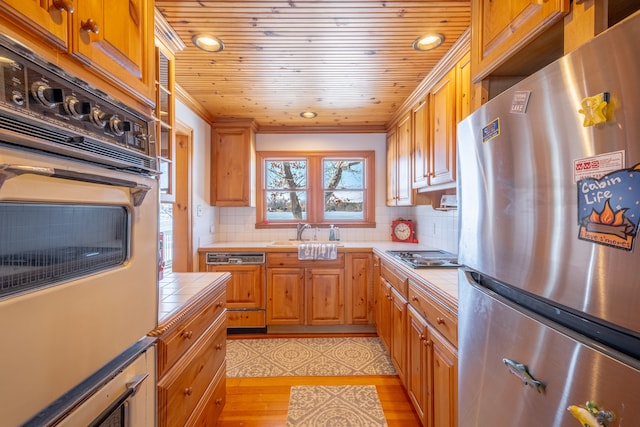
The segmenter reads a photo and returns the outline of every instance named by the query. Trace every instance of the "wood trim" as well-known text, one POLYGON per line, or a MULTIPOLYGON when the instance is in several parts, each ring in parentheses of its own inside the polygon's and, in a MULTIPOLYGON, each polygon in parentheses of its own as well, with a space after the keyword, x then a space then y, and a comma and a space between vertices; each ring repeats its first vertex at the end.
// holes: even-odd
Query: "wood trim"
POLYGON ((176 98, 188 108, 206 122, 210 124, 215 120, 206 109, 194 98, 179 85, 175 84, 174 90, 176 98))
POLYGON ((175 135, 175 174, 176 178, 175 195, 175 201, 173 205, 173 271, 184 272, 193 271, 192 214, 193 208, 192 203, 193 199, 192 194, 193 190, 192 181, 192 161, 193 155, 192 150, 193 130, 182 124, 177 124, 175 135))
POLYGON ((364 220, 347 222, 331 221, 317 222, 322 216, 322 206, 318 206, 313 199, 307 201, 307 222, 313 225, 326 226, 331 223, 344 228, 369 227, 375 227, 375 151, 258 151, 256 160, 257 178, 256 211, 256 228, 288 228, 300 221, 293 221, 272 223, 267 221, 264 215, 265 209, 263 197, 264 187, 263 177, 264 173, 264 161, 268 158, 303 158, 309 161, 308 169, 310 172, 308 176, 308 191, 313 192, 321 191, 322 185, 319 181, 321 157, 338 157, 342 158, 355 157, 363 158, 366 166, 364 188, 366 204, 364 214, 364 220))

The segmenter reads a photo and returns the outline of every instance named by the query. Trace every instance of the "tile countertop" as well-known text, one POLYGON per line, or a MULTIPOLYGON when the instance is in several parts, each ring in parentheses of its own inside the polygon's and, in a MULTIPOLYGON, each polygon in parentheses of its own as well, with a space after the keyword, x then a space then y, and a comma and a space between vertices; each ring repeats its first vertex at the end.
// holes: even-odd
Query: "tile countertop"
MULTIPOLYGON (((337 250, 347 252, 361 250, 372 250, 378 255, 406 271, 410 277, 427 283, 432 290, 448 303, 451 308, 457 311, 458 293, 458 277, 456 268, 440 268, 412 269, 385 253, 389 250, 428 250, 439 249, 420 244, 400 243, 385 241, 339 241, 340 246, 337 250)), ((199 247, 200 252, 212 251, 265 250, 272 252, 288 252, 296 250, 296 247, 271 246, 269 242, 220 242, 199 247)))
POLYGON ((195 303, 194 296, 199 295, 205 295, 210 292, 214 292, 218 286, 222 286, 230 275, 229 273, 206 272, 187 272, 183 273, 167 272, 159 282, 159 305, 158 316, 159 324, 162 324, 165 320, 179 311, 187 309, 191 303, 195 303))

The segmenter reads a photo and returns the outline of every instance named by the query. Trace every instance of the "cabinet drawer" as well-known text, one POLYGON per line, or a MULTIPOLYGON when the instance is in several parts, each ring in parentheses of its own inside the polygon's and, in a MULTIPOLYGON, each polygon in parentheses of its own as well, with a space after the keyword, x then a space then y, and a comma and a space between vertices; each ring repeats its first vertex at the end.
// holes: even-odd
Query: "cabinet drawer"
POLYGON ((184 426, 191 427, 206 427, 215 425, 226 403, 226 363, 223 363, 208 387, 203 398, 199 403, 193 414, 184 426))
POLYGON ((423 288, 419 285, 410 281, 409 284, 409 304, 430 324, 452 343, 457 348, 457 317, 430 297, 427 294, 423 288))
POLYGON ((204 308, 200 310, 196 310, 197 314, 186 317, 178 322, 166 335, 161 337, 158 341, 158 376, 161 377, 187 350, 194 343, 195 343, 220 314, 225 310, 225 290, 221 288, 210 300, 211 302, 204 308))
POLYGON ((344 267, 345 263, 345 253, 337 253, 337 260, 299 260, 297 251, 293 252, 279 253, 267 253, 267 267, 344 267))
POLYGON ((383 262, 381 265, 381 276, 395 288, 403 297, 407 298, 408 286, 408 277, 397 268, 389 263, 383 262))
POLYGON ((263 311, 227 311, 227 319, 228 323, 227 328, 242 327, 266 327, 265 312, 263 311))
POLYGON ((158 410, 159 426, 183 426, 201 400, 221 365, 224 365, 226 352, 226 316, 220 316, 214 324, 210 326, 200 339, 178 364, 172 367, 158 383, 158 410))

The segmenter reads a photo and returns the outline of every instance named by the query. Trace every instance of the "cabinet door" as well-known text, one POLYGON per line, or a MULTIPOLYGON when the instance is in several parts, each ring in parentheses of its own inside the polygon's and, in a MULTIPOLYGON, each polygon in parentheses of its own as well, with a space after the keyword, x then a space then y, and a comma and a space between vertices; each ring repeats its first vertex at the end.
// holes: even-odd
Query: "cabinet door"
POLYGON ((346 324, 373 324, 373 276, 372 255, 368 253, 354 254, 347 254, 346 291, 346 324))
POLYGON ((471 4, 472 24, 472 62, 471 69, 473 81, 478 82, 489 74, 538 35, 563 17, 569 10, 570 0, 548 0, 544 1, 530 0, 506 0, 502 1, 482 0, 473 0, 471 4))
POLYGON ((471 71, 470 69, 471 59, 470 53, 467 53, 458 63, 456 67, 456 123, 458 123, 465 118, 471 113, 471 71))
POLYGON ((428 183, 430 158, 429 153, 429 133, 428 120, 429 116, 427 100, 423 100, 416 105, 412 111, 412 123, 413 135, 412 142, 413 146, 412 169, 412 188, 424 188, 428 183))
POLYGON ((392 303, 391 306, 391 323, 392 327, 391 336, 391 349, 390 354, 402 383, 405 384, 406 378, 406 352, 407 348, 406 344, 407 340, 407 301, 395 289, 391 288, 392 303))
POLYGON ((253 132, 249 127, 240 127, 224 128, 216 127, 213 132, 213 139, 214 143, 212 153, 212 174, 213 180, 211 188, 211 202, 217 206, 255 206, 255 195, 253 189, 253 183, 255 179, 255 152, 253 132))
POLYGON ((264 287, 263 285, 264 281, 263 276, 264 272, 263 265, 231 265, 219 266, 207 265, 207 271, 220 272, 231 272, 231 278, 227 285, 226 293, 227 305, 227 309, 256 309, 265 307, 264 287))
POLYGON ((0 10, 4 11, 12 15, 12 20, 16 20, 30 31, 35 31, 40 36, 62 49, 66 51, 68 48, 68 25, 69 14, 68 9, 73 10, 73 2, 60 0, 5 0, 0 3, 0 10))
POLYGON ((321 325, 344 324, 344 269, 310 268, 306 270, 307 302, 307 324, 312 325, 321 325))
POLYGON ((151 0, 95 0, 91 1, 76 1, 76 9, 73 15, 71 53, 76 57, 107 77, 126 87, 139 96, 150 101, 154 101, 154 68, 153 9, 151 0))
POLYGON ((423 425, 426 425, 429 410, 428 405, 429 390, 428 385, 428 359, 427 355, 428 349, 426 345, 427 341, 427 323, 418 313, 409 306, 408 311, 407 369, 406 388, 409 396, 423 425))
POLYGON ((391 318, 391 306, 392 302, 391 289, 391 285, 384 280, 383 278, 379 277, 378 289, 379 287, 378 296, 378 314, 379 320, 376 326, 377 332, 382 342, 389 352, 391 352, 391 335, 392 331, 391 318))
POLYGON ((267 268, 267 325, 303 325, 305 320, 304 311, 304 291, 305 269, 301 268, 267 268))
POLYGON ((429 377, 429 383, 432 389, 431 396, 432 401, 431 406, 432 410, 429 425, 431 427, 440 427, 445 426, 454 427, 458 425, 457 418, 457 383, 458 379, 457 372, 457 368, 458 362, 456 349, 450 344, 434 329, 428 326, 428 341, 431 348, 429 354, 429 364, 430 368, 429 377))
POLYGON ((397 154, 396 156, 397 143, 396 138, 397 136, 395 128, 387 132, 386 143, 386 170, 387 174, 386 197, 386 206, 395 206, 397 203, 397 188, 398 184, 397 177, 397 154))
POLYGON ((411 179, 411 159, 412 137, 412 129, 411 114, 409 113, 398 123, 397 135, 397 206, 404 206, 413 205, 411 179))
POLYGON ((455 182, 456 153, 455 144, 455 117, 456 111, 455 86, 456 71, 454 67, 433 88, 430 95, 430 113, 431 134, 430 153, 431 161, 429 185, 437 185, 455 182))

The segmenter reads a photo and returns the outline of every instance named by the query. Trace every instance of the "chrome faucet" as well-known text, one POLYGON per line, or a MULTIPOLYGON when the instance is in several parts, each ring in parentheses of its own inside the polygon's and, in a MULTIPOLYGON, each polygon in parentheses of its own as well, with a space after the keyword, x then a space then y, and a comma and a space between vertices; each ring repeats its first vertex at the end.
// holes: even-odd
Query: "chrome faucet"
POLYGON ((302 235, 304 230, 311 227, 310 224, 306 223, 301 223, 301 222, 297 224, 297 229, 296 240, 302 240, 302 235))

